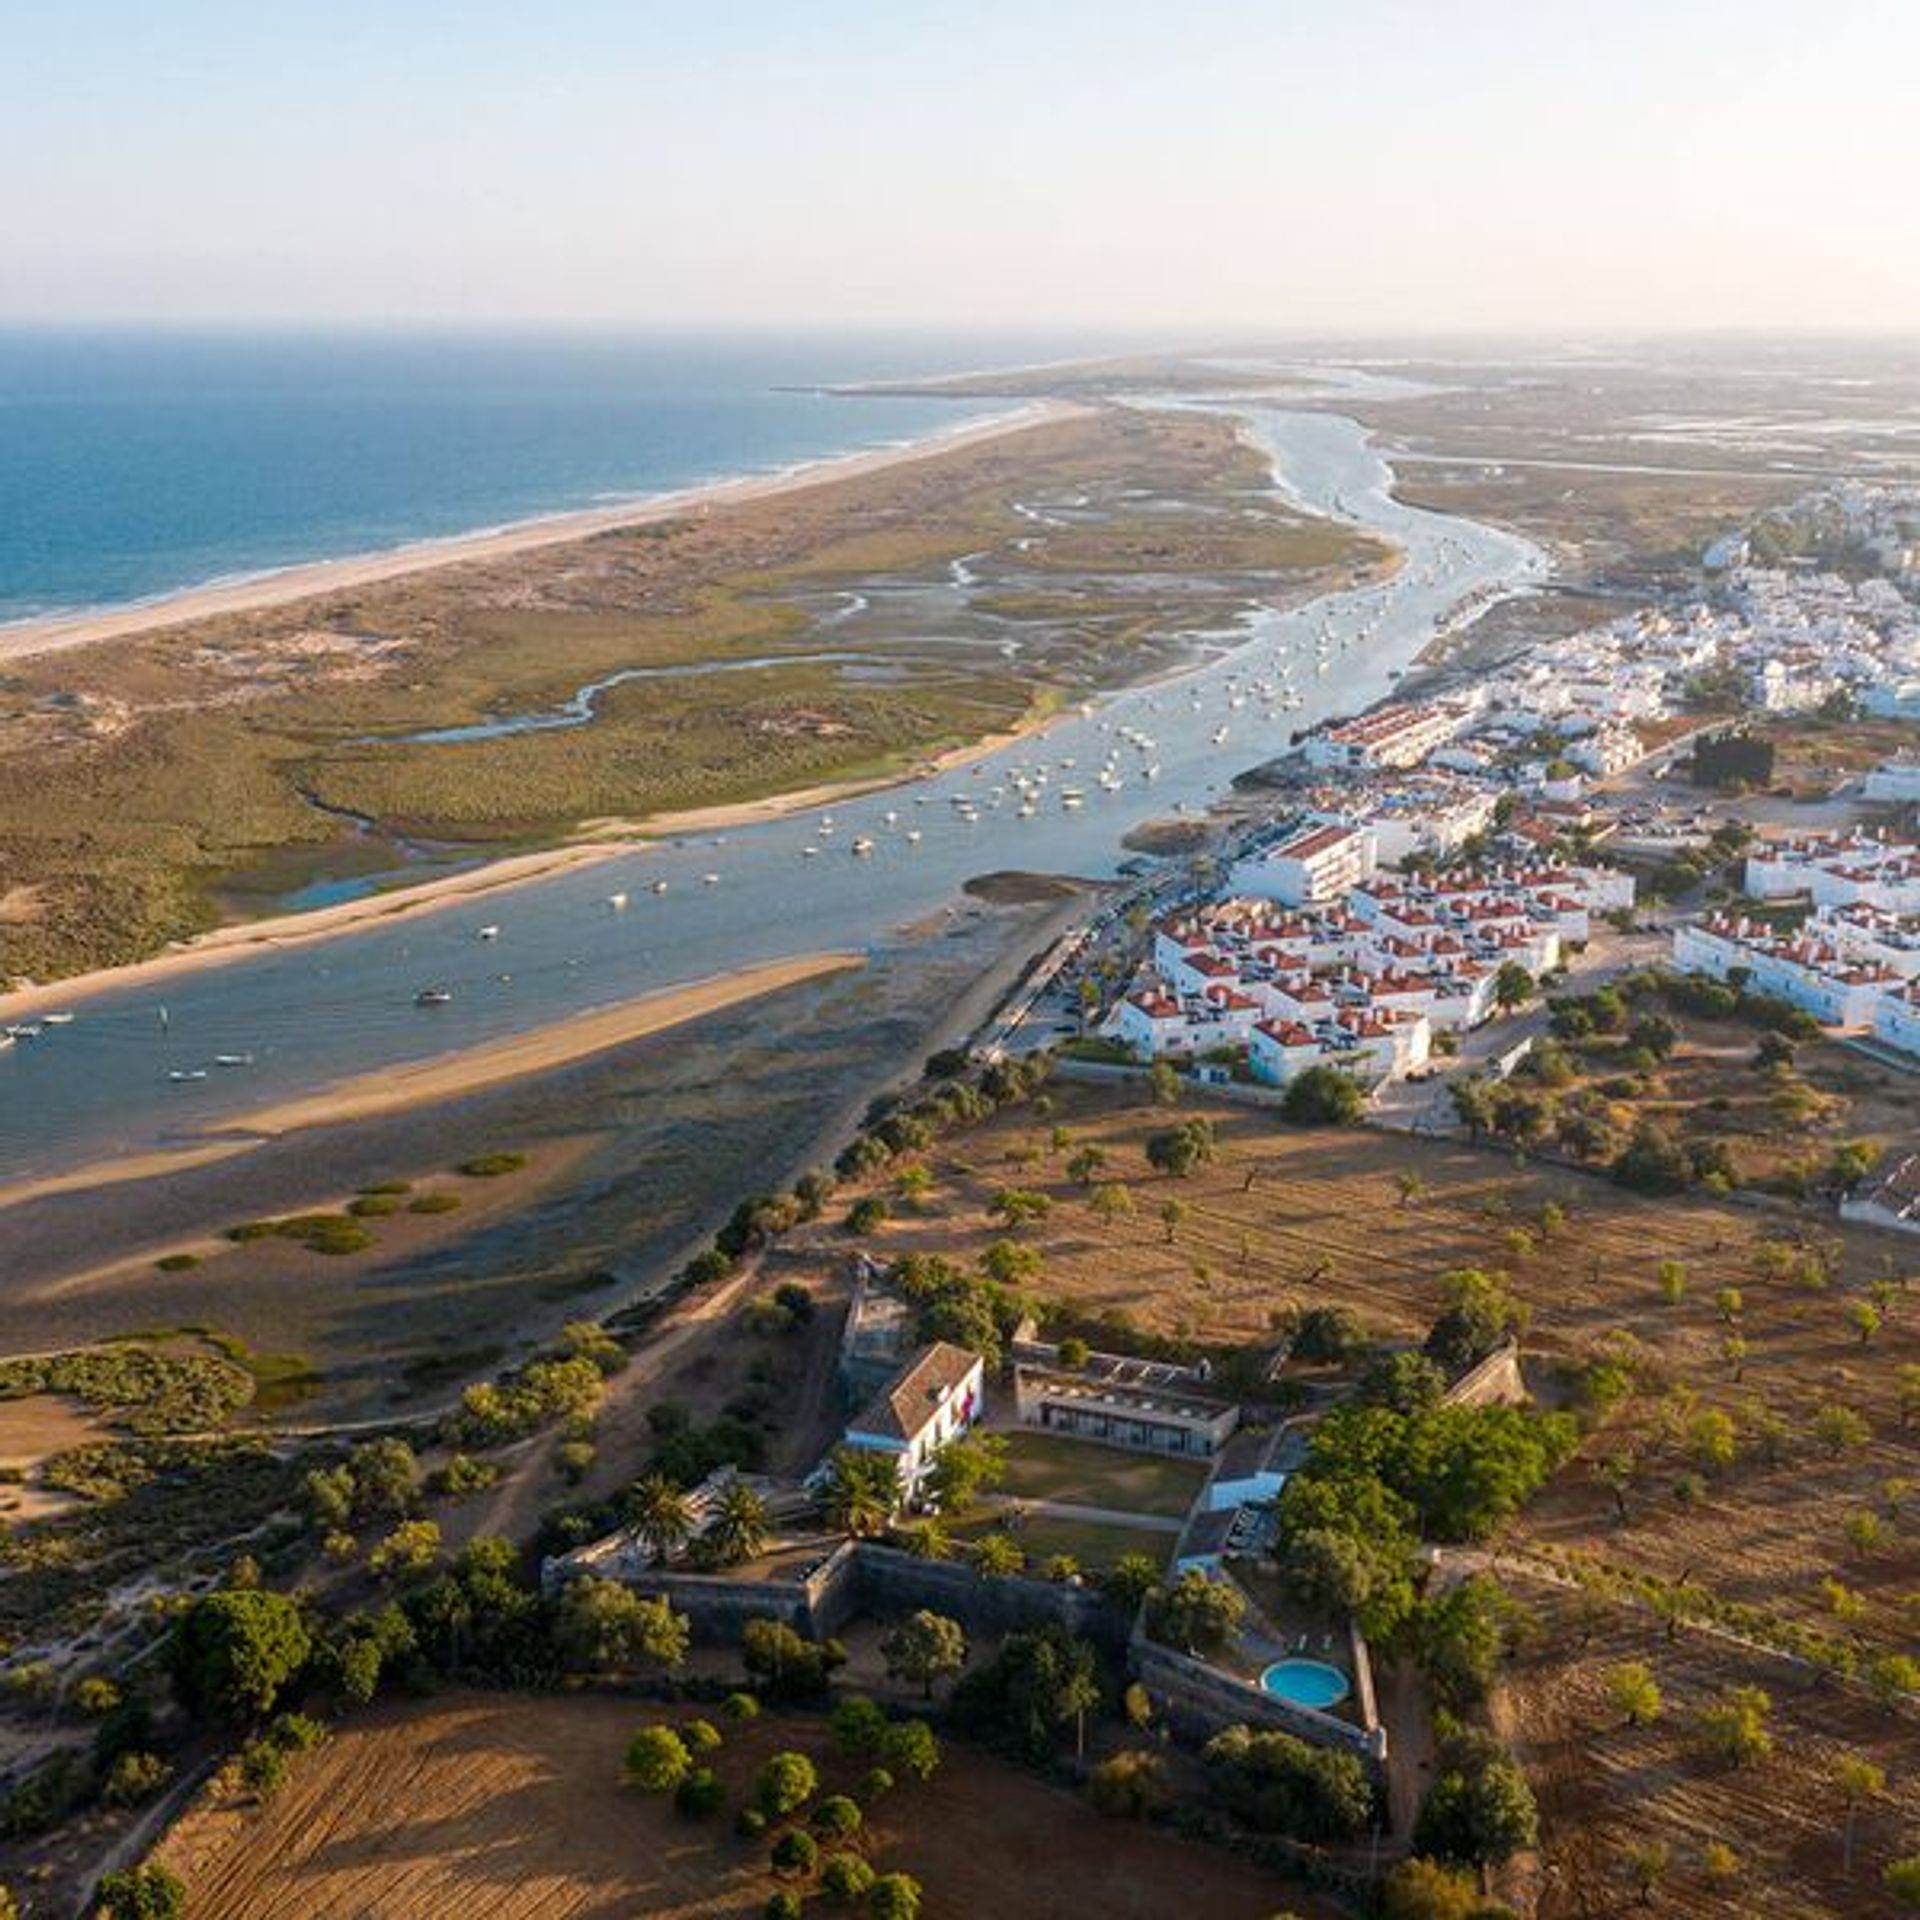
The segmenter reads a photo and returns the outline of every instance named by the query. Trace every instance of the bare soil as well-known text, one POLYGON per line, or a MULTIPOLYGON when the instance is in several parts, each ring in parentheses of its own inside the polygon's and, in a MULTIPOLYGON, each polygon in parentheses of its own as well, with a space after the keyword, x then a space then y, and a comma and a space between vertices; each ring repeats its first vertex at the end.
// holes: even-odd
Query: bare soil
MULTIPOLYGON (((264 1810, 201 1805, 169 1834, 157 1856, 186 1879, 195 1920, 363 1920, 442 1920, 451 1913, 497 1920, 745 1920, 760 1913, 772 1886, 764 1842, 735 1839, 728 1814, 699 1824, 620 1784, 621 1753, 637 1727, 662 1715, 644 1702, 453 1695, 430 1703, 384 1708, 346 1726, 326 1749, 297 1761, 292 1784, 264 1810)), ((1204 1913, 1216 1920, 1259 1920, 1283 1906, 1311 1916, 1328 1912, 1252 1866, 1158 1833, 1102 1818, 1074 1796, 949 1742, 940 1774, 879 1801, 859 1846, 881 1871, 908 1871, 925 1886, 928 1920, 985 1911, 1062 1920, 1091 1913, 1140 1920, 1204 1913)), ((737 1806, 759 1762, 774 1749, 792 1745, 816 1757, 829 1791, 845 1788, 858 1773, 831 1757, 820 1720, 769 1718, 729 1733, 715 1764, 737 1806)))

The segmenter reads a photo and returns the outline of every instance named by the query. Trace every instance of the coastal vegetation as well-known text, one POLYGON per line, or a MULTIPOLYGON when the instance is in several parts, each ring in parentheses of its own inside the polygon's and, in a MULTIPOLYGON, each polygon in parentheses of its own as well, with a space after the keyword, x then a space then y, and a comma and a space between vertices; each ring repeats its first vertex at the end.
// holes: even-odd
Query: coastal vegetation
POLYGON ((1019 726, 1059 701, 1172 664, 1191 630, 1221 625, 1249 605, 1384 562, 1374 542, 1292 512, 1264 489, 1261 462, 1222 418, 1103 409, 832 483, 494 561, 469 563, 278 608, 201 620, 120 643, 16 661, 0 689, 0 858, 10 877, 0 928, 0 976, 46 977, 136 959, 231 912, 254 913, 315 875, 418 868, 423 856, 517 849, 661 813, 900 773, 925 756, 1019 726), (641 670, 599 694, 590 724, 431 744, 410 735, 555 710, 586 686, 641 670), (1081 504, 1042 525, 1014 508, 1059 498, 1081 504), (964 556, 972 588, 949 577, 964 556))

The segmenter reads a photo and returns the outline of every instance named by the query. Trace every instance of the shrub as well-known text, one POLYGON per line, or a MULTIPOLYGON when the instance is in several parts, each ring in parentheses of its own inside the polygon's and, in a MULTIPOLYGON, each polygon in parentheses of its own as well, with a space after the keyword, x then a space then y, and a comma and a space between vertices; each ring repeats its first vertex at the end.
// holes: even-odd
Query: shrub
POLYGON ((794 1828, 781 1834, 774 1843, 769 1856, 774 1872, 801 1876, 811 1875, 817 1868, 820 1852, 817 1842, 804 1829, 794 1828))
POLYGON ((162 1256, 155 1260, 154 1264, 157 1270, 164 1273, 170 1273, 187 1271, 197 1268, 202 1262, 201 1256, 186 1251, 162 1256))
POLYGON ((643 1728, 629 1744, 625 1755, 623 1771, 628 1783, 645 1791, 658 1792, 676 1789, 690 1776, 691 1760, 686 1744, 673 1728, 657 1724, 643 1728))
POLYGON ((821 1873, 821 1889, 826 1898, 837 1904, 850 1905, 868 1894, 876 1879, 875 1870, 857 1853, 837 1853, 827 1859, 821 1873))
POLYGON ((356 1218, 384 1218, 398 1213, 402 1204, 399 1196, 384 1194, 368 1194, 357 1197, 348 1203, 346 1211, 356 1218))
POLYGON ((763 1910, 764 1920, 802 1920, 804 1909, 801 1897, 797 1893, 781 1890, 770 1895, 763 1910))
POLYGON ((298 1606, 284 1596, 263 1590, 223 1590, 202 1596, 183 1615, 175 1631, 172 1651, 175 1675, 188 1704, 205 1716, 244 1721, 271 1709, 281 1689, 305 1663, 313 1645, 298 1606))
POLYGON ((149 1865, 107 1873, 97 1888, 97 1912, 101 1920, 179 1920, 186 1914, 186 1887, 178 1877, 165 1867, 149 1865))
POLYGON ((157 1754, 140 1750, 129 1750, 116 1755, 102 1785, 101 1797, 104 1804, 114 1807, 129 1807, 148 1799, 162 1788, 172 1776, 173 1768, 157 1754))
POLYGON ((716 1750, 723 1744, 721 1732, 709 1721, 704 1719, 696 1719, 689 1722, 680 1729, 681 1738, 691 1754, 703 1754, 716 1750))
POLYGON ((882 1743, 880 1756, 886 1770, 894 1779, 905 1773, 923 1782, 931 1778, 940 1765, 942 1751, 927 1721, 915 1719, 889 1725, 882 1743))
POLYGON ((741 1837, 749 1840, 763 1835, 768 1824, 766 1815, 757 1807, 743 1806, 735 1816, 735 1831, 741 1837))
POLYGON ((1284 1117, 1297 1125, 1350 1125, 1359 1120, 1366 1106, 1364 1091, 1351 1076, 1334 1067, 1322 1065, 1308 1068, 1288 1082, 1281 1108, 1284 1117))
POLYGON ((681 1814, 691 1818, 707 1817, 717 1812, 724 1802, 724 1788, 716 1773, 711 1768, 699 1767, 688 1772, 675 1787, 675 1807, 681 1814))
POLYGON ((771 1755, 756 1778, 753 1796, 756 1804, 771 1818, 784 1816, 804 1805, 817 1789, 818 1777, 812 1762, 804 1755, 791 1749, 771 1755))
POLYGON ((487 1179, 500 1177, 523 1169, 527 1163, 526 1154, 518 1152, 494 1152, 473 1157, 459 1164, 458 1172, 466 1177, 487 1179))
POLYGON ((458 1195, 447 1192, 430 1192, 415 1197, 407 1203, 407 1212, 417 1215, 439 1215, 458 1210, 462 1203, 458 1195))
POLYGON ((720 1710, 727 1718, 743 1723, 758 1718, 761 1708, 756 1697, 748 1692, 735 1692, 725 1696, 720 1705, 720 1710))
POLYGON ((851 1756, 871 1756, 878 1752, 888 1730, 889 1720, 883 1709, 866 1696, 852 1695, 839 1701, 830 1718, 835 1745, 851 1756))
POLYGON ((906 1873, 891 1873, 874 1880, 868 1895, 868 1912, 871 1920, 917 1920, 921 1910, 922 1890, 919 1882, 906 1873))
POLYGON ((239 1780, 246 1790, 262 1802, 272 1799, 285 1784, 289 1770, 286 1753, 267 1740, 253 1740, 241 1749, 238 1766, 239 1780))
POLYGON ((1100 1811, 1116 1818, 1144 1819, 1164 1805, 1167 1797, 1166 1767, 1159 1755, 1143 1750, 1128 1750, 1117 1753, 1095 1767, 1088 1787, 1092 1804, 1100 1811))
POLYGON ((812 1814, 812 1825, 822 1836, 833 1840, 845 1839, 859 1830, 862 1824, 861 1810, 852 1798, 844 1794, 834 1794, 821 1801, 812 1814))
POLYGON ((870 1235, 890 1217, 890 1209, 886 1200, 879 1195, 868 1195, 855 1202, 846 1216, 845 1226, 848 1233, 858 1236, 870 1235))

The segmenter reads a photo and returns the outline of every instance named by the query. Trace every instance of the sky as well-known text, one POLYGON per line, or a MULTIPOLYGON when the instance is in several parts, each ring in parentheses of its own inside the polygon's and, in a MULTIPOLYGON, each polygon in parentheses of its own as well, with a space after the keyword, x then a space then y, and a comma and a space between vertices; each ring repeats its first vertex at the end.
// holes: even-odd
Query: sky
POLYGON ((70 0, 21 2, 0 23, 0 321, 690 326, 1090 326, 1214 334, 1734 328, 1920 332, 1919 0, 843 0, 70 0))

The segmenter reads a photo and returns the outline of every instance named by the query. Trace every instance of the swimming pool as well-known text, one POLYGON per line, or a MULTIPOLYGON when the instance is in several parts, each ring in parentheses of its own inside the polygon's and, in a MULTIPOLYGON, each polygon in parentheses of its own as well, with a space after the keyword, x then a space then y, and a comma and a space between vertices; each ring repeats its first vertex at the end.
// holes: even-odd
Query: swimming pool
POLYGON ((1329 1709, 1345 1699, 1350 1689, 1347 1677, 1338 1669, 1322 1661, 1303 1658, 1286 1658, 1267 1667, 1259 1679, 1263 1690, 1288 1703, 1319 1710, 1329 1709))

